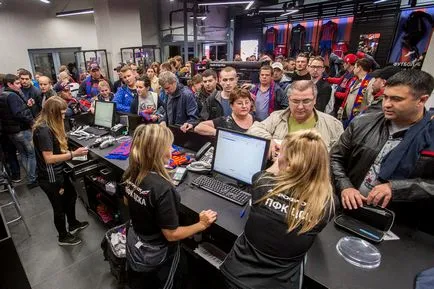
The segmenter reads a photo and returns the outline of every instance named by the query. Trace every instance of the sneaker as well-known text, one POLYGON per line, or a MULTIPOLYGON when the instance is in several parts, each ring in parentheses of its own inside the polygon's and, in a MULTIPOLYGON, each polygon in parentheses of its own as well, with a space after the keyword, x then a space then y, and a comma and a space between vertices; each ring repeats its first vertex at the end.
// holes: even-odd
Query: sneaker
POLYGON ((63 237, 59 237, 58 240, 58 244, 62 246, 71 246, 80 244, 82 242, 81 239, 76 236, 73 235, 69 233, 67 235, 63 237))
POLYGON ((35 182, 31 182, 27 184, 27 188, 30 190, 34 188, 39 186, 39 184, 36 180, 35 182))
POLYGON ((14 183, 18 183, 22 181, 23 180, 19 177, 14 177, 16 178, 12 178, 11 181, 14 183))
POLYGON ((75 225, 69 226, 69 233, 71 234, 75 234, 80 231, 84 229, 89 226, 89 223, 85 221, 83 222, 79 222, 75 225))

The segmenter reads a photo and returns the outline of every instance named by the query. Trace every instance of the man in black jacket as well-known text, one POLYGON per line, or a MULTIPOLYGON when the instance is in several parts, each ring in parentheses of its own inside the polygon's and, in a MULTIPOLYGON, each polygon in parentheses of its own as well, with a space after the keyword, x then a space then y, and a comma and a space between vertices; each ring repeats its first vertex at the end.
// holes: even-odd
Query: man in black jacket
POLYGON ((32 138, 32 133, 31 129, 34 120, 30 107, 34 105, 34 102, 28 102, 24 95, 22 93, 20 79, 15 75, 11 74, 7 74, 4 79, 3 82, 5 88, 0 97, 0 116, 3 132, 7 134, 9 138, 14 144, 20 154, 23 167, 26 171, 28 180, 28 186, 31 188, 37 184, 36 179, 36 161, 32 138))
POLYGON ((324 63, 324 59, 320 56, 318 56, 313 58, 309 65, 308 69, 313 82, 315 83, 317 87, 318 93, 316 101, 316 109, 322 112, 325 112, 325 109, 331 98, 331 93, 332 89, 330 85, 327 81, 323 79, 323 75, 325 68, 324 63))
POLYGON ((362 115, 354 119, 331 151, 331 163, 336 193, 340 196, 343 207, 349 209, 356 209, 365 203, 387 207, 391 201, 391 207, 395 210, 405 212, 405 220, 414 217, 419 224, 422 220, 416 216, 421 210, 420 205, 434 204, 430 201, 426 202, 412 202, 434 195, 434 138, 434 116, 425 110, 425 104, 434 88, 434 78, 426 72, 415 70, 406 70, 398 73, 388 80, 384 91, 383 112, 362 115), (406 201, 403 208, 402 203, 395 201, 406 201))
POLYGON ((38 105, 32 105, 37 103, 41 98, 41 93, 40 89, 35 87, 32 82, 32 74, 28 71, 24 69, 21 69, 18 75, 20 79, 21 85, 21 90, 29 103, 32 111, 33 117, 35 117, 39 114, 40 110, 39 108, 38 110, 38 105))
POLYGON ((210 69, 206 69, 202 74, 202 78, 203 84, 202 88, 196 94, 196 98, 198 106, 198 110, 199 116, 203 109, 203 108, 206 104, 208 97, 213 94, 216 95, 217 91, 221 91, 221 87, 218 87, 217 78, 217 74, 214 70, 210 69))
POLYGON ((228 66, 220 71, 220 83, 222 87, 222 91, 214 90, 207 98, 203 105, 202 109, 200 113, 200 118, 203 120, 211 120, 223 116, 227 116, 231 114, 231 111, 229 101, 229 96, 232 91, 237 87, 238 81, 238 77, 235 68, 228 66))

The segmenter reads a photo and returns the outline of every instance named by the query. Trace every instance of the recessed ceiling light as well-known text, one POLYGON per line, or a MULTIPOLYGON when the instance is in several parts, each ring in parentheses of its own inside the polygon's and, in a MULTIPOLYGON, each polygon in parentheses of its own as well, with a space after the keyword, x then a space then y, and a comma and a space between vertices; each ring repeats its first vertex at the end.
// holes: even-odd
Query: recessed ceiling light
POLYGON ((246 7, 245 10, 249 10, 252 6, 254 3, 254 1, 250 1, 246 7))
POLYGON ((56 13, 56 17, 63 17, 79 15, 88 14, 93 14, 94 12, 95 11, 91 8, 89 9, 85 9, 69 11, 60 12, 56 13))
POLYGON ((49 0, 39 0, 44 3, 50 4, 52 2, 49 0))
POLYGON ((203 3, 199 3, 198 6, 212 6, 229 5, 245 4, 249 4, 253 1, 230 1, 226 2, 215 2, 203 3))
POLYGON ((281 17, 293 14, 299 11, 298 9, 293 9, 295 10, 291 10, 284 13, 279 16, 281 17))

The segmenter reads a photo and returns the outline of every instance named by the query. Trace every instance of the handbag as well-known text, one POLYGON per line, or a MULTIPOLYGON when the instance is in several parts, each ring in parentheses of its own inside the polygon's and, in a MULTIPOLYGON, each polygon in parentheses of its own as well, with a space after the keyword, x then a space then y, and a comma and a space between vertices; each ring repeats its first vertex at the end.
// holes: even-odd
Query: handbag
POLYGON ((149 272, 154 270, 160 265, 164 263, 168 256, 168 246, 165 244, 156 244, 138 235, 134 230, 131 225, 128 230, 127 238, 126 255, 128 264, 134 272, 149 272))
POLYGON ((375 206, 366 206, 353 210, 344 210, 343 213, 335 218, 334 223, 338 226, 358 236, 375 243, 380 243, 383 239, 386 233, 390 230, 393 225, 395 217, 394 212, 385 208, 375 206))

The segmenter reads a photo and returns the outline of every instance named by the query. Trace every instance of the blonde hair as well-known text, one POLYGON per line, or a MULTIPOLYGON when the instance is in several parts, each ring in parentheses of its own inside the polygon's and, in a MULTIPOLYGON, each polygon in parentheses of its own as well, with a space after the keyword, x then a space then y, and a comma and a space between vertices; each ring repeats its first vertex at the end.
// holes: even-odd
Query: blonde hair
POLYGON ((100 89, 104 87, 109 88, 110 90, 110 86, 107 81, 103 80, 98 83, 98 88, 100 89))
POLYGON ((319 133, 313 130, 303 130, 298 132, 292 133, 286 136, 280 149, 280 153, 289 165, 276 176, 263 178, 272 178, 276 183, 273 189, 266 195, 257 202, 262 202, 274 196, 282 196, 284 200, 288 201, 287 217, 288 233, 300 227, 299 235, 310 231, 326 216, 331 216, 334 209, 333 192, 330 176, 329 163, 329 157, 326 145, 322 139, 319 133), (303 211, 303 217, 296 213, 303 211), (293 212, 296 212, 294 217, 293 212))
POLYGON ((169 128, 156 124, 150 124, 146 125, 141 125, 137 127, 134 133, 129 158, 129 166, 123 176, 124 181, 128 181, 138 186, 139 186, 148 173, 154 171, 169 182, 171 182, 171 179, 166 169, 163 156, 167 153, 166 151, 173 142, 174 137, 169 128))
POLYGON ((67 139, 66 136, 62 114, 62 110, 66 110, 67 106, 66 102, 59 96, 52 96, 45 102, 40 114, 37 118, 33 127, 33 132, 37 128, 43 125, 48 126, 58 141, 62 152, 66 153, 68 149, 67 139))

